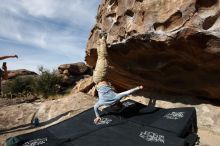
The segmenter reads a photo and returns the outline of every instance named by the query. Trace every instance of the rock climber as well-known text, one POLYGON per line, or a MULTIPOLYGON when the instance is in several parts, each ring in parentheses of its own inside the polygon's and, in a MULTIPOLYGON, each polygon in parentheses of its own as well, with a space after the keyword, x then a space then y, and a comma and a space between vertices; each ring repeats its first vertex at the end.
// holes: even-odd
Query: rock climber
MULTIPOLYGON (((0 67, 0 94, 2 94, 2 91, 1 86, 3 78, 5 80, 7 80, 8 76, 7 67, 6 62, 3 62, 2 69, 0 67)), ((18 56, 16 55, 13 55, 9 56, 0 56, 0 60, 2 60, 10 58, 18 58, 18 56)))
POLYGON ((139 86, 121 93, 116 93, 112 88, 110 84, 111 83, 107 81, 108 65, 108 61, 107 57, 108 57, 106 41, 107 36, 105 33, 101 33, 97 42, 97 51, 98 57, 93 75, 93 81, 96 85, 96 89, 98 92, 98 96, 99 98, 97 102, 94 106, 94 109, 96 117, 94 120, 94 123, 98 124, 101 119, 98 109, 100 107, 106 105, 104 106, 109 106, 114 105, 117 103, 119 103, 122 98, 129 95, 129 94, 133 93, 138 90, 143 89, 143 86, 139 86))

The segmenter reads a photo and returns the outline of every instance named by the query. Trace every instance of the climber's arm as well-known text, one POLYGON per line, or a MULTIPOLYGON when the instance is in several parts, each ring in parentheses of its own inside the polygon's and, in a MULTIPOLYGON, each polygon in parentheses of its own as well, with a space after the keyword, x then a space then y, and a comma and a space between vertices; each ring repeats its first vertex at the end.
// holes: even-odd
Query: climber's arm
POLYGON ((94 123, 97 124, 101 121, 101 118, 98 111, 98 108, 104 104, 102 103, 97 102, 94 107, 94 109, 96 117, 94 120, 94 123))
POLYGON ((10 58, 18 58, 18 56, 17 55, 14 55, 10 56, 0 56, 0 60, 2 60, 10 58))
POLYGON ((94 110, 96 117, 100 117, 98 110, 98 109, 100 106, 99 102, 97 102, 94 107, 94 110))

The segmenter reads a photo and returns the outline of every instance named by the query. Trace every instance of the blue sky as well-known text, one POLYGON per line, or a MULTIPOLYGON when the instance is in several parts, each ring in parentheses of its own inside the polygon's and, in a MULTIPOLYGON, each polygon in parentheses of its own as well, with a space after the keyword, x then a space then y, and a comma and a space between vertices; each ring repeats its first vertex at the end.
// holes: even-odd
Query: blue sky
POLYGON ((84 61, 86 44, 91 30, 95 23, 95 17, 97 13, 98 6, 101 2, 101 0, 1 0, 0 9, 0 55, 12 55, 17 54, 20 59, 10 59, 6 60, 8 65, 9 70, 20 69, 26 69, 36 71, 38 67, 42 65, 49 69, 55 69, 62 64, 84 61))

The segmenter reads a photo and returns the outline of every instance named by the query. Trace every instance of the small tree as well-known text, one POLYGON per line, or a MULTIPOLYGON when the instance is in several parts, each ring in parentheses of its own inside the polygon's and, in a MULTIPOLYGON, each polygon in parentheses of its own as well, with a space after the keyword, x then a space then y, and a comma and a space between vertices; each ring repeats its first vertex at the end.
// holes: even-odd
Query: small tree
POLYGON ((57 75, 55 70, 51 71, 47 69, 46 69, 41 66, 40 68, 39 66, 39 73, 40 71, 39 77, 38 77, 36 82, 35 83, 35 92, 40 95, 44 95, 42 96, 45 97, 45 98, 49 96, 49 95, 53 95, 58 93, 60 88, 60 86, 62 79, 61 77, 57 75))

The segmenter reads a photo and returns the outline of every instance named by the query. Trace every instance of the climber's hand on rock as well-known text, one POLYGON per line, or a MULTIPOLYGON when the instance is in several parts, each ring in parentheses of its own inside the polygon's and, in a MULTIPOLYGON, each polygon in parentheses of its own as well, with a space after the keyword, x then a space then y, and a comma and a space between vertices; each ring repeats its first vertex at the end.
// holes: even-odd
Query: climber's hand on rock
POLYGON ((97 124, 101 121, 101 117, 97 117, 94 119, 94 123, 97 124))

